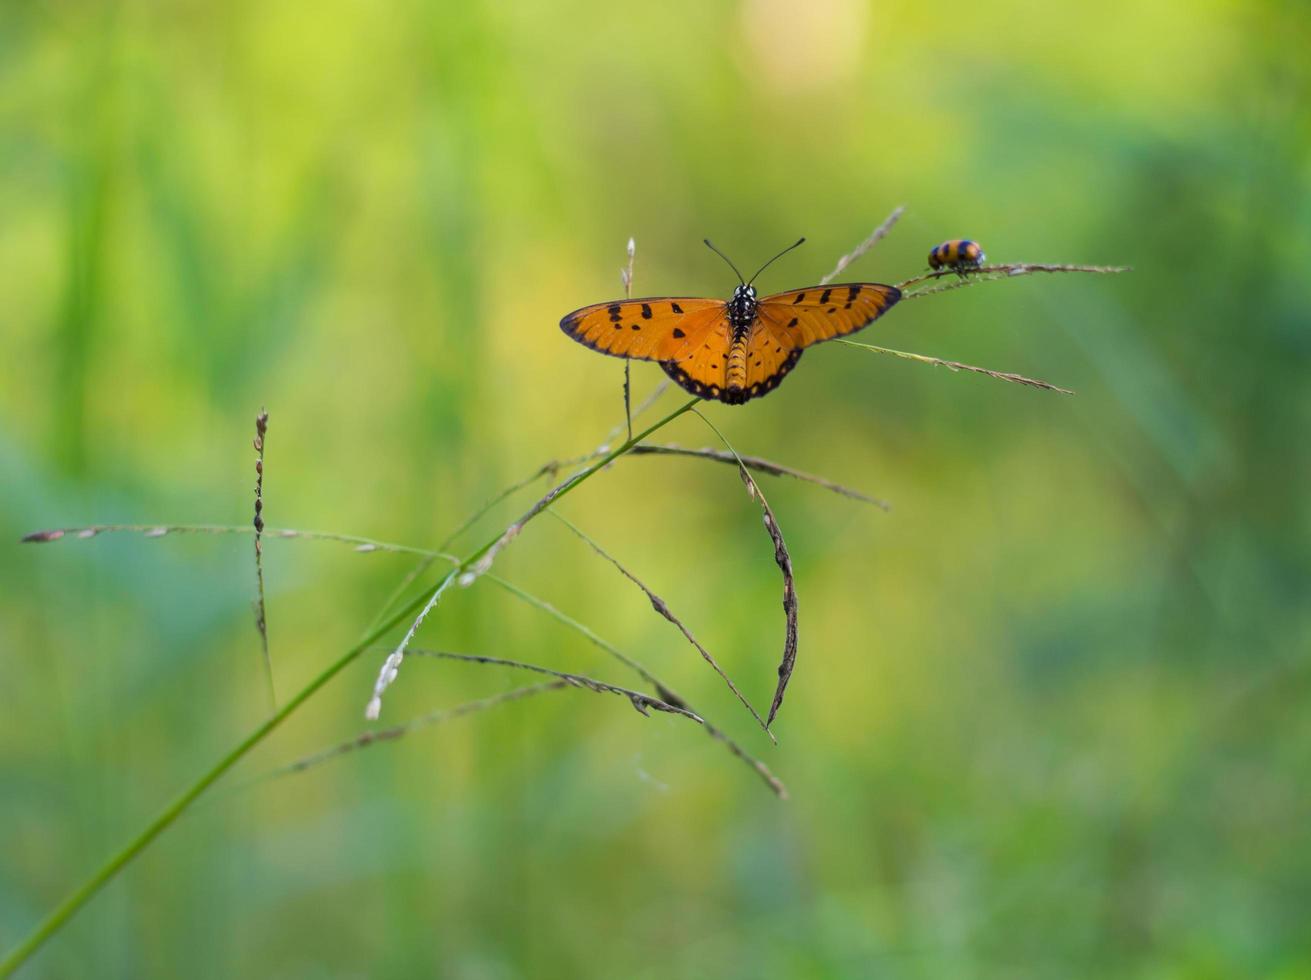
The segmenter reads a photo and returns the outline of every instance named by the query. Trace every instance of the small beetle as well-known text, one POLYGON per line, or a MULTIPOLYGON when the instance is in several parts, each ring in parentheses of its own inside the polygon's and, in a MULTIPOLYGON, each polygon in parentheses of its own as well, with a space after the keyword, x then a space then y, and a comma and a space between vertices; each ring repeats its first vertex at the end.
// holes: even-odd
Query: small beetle
POLYGON ((985 261, 986 256, 979 244, 971 240, 950 240, 935 246, 929 253, 928 264, 934 271, 946 268, 963 275, 967 270, 976 269, 985 261))

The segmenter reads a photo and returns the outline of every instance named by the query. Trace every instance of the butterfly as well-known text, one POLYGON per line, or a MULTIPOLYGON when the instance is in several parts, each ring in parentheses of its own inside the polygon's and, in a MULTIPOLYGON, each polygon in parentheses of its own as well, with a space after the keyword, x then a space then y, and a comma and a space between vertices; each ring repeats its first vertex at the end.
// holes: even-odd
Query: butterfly
POLYGON ((596 303, 571 312, 559 322, 564 333, 585 346, 610 356, 658 361, 667 375, 683 388, 699 397, 737 405, 771 392, 796 365, 805 347, 859 331, 900 301, 902 294, 895 286, 873 283, 818 285, 774 294, 758 299, 752 283, 773 262, 804 242, 803 238, 768 261, 750 280, 744 280, 731 260, 706 239, 705 244, 728 263, 740 280, 729 301, 706 298, 658 297, 596 303))

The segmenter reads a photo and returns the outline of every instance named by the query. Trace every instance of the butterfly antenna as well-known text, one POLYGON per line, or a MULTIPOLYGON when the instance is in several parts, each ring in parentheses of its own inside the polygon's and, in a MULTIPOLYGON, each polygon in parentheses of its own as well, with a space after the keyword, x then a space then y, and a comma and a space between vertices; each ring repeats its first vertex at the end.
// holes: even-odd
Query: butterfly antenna
POLYGON ((726 261, 738 277, 740 282, 746 284, 737 268, 727 256, 720 250, 707 238, 703 240, 704 244, 726 261))
POLYGON ((796 242, 783 250, 768 261, 751 277, 747 284, 749 285, 767 268, 776 260, 805 242, 805 238, 803 237, 796 242))

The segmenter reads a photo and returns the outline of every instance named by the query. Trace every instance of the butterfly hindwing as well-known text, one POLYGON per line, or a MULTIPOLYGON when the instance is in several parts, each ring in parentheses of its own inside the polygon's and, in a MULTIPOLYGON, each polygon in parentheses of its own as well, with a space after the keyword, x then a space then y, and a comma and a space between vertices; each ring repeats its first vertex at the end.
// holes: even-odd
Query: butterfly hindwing
POLYGON ((698 298, 656 297, 596 304, 571 312, 560 321, 561 330, 575 340, 597 351, 615 356, 637 359, 667 361, 686 354, 723 315, 725 304, 718 300, 698 298))
POLYGON ((700 397, 725 400, 727 365, 731 342, 731 332, 727 316, 723 311, 719 311, 701 331, 691 331, 682 350, 672 357, 661 360, 661 365, 667 375, 687 391, 700 397))
POLYGON ((784 350, 801 348, 858 331, 879 317, 900 300, 901 292, 896 287, 872 283, 853 283, 794 290, 765 297, 758 303, 758 317, 784 350))
POLYGON ((763 322, 758 322, 747 345, 746 382, 743 400, 765 394, 773 390, 796 364, 802 353, 801 347, 786 347, 763 322))

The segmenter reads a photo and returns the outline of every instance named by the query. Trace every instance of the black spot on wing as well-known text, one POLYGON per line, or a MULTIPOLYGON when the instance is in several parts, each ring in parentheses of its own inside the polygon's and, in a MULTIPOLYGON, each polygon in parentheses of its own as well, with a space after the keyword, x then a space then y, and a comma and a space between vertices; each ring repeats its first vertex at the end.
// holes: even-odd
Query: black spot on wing
POLYGON ((674 338, 681 339, 687 335, 679 328, 675 327, 673 330, 672 335, 674 338))
POLYGON ((645 319, 651 319, 653 315, 650 305, 647 303, 641 303, 641 316, 645 319))

